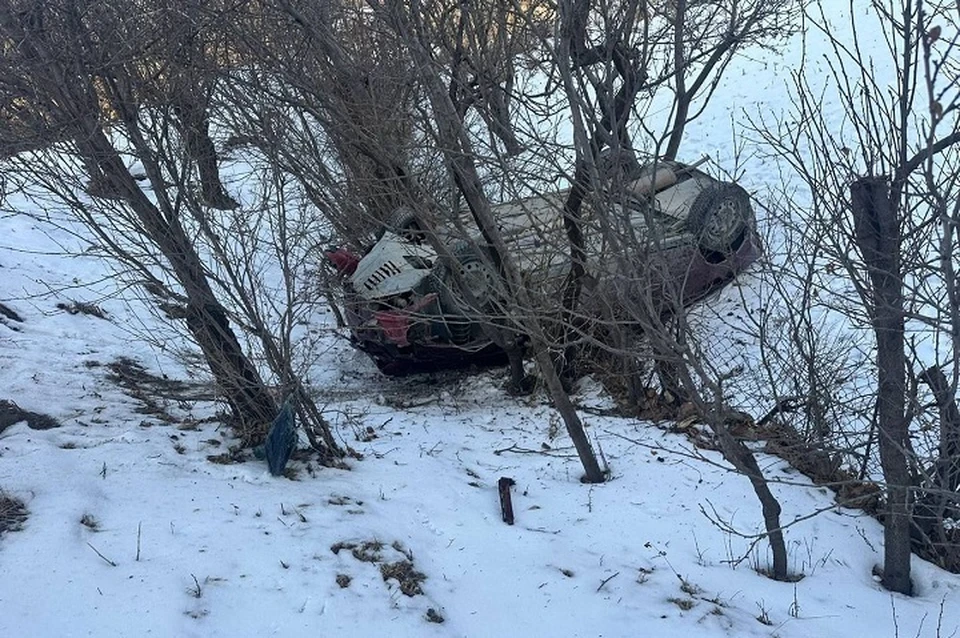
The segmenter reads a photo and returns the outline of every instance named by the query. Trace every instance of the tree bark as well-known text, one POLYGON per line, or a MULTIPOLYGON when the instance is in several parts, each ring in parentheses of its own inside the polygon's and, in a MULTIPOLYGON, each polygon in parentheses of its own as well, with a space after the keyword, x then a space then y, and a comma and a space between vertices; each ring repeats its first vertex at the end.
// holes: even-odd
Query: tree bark
POLYGON ((935 366, 925 371, 921 378, 930 388, 939 411, 940 430, 939 456, 936 466, 935 476, 937 487, 950 492, 955 492, 960 484, 960 411, 954 396, 955 392, 942 370, 935 366))
POLYGON ((209 132, 209 122, 205 105, 196 103, 192 96, 183 95, 174 98, 174 109, 180 121, 180 131, 183 136, 187 155, 196 163, 200 184, 202 201, 209 206, 223 210, 232 210, 239 207, 238 202, 229 196, 223 186, 220 178, 218 156, 209 132))
POLYGON ((909 595, 913 592, 910 574, 911 546, 911 525, 910 504, 911 482, 907 457, 909 424, 905 415, 904 301, 900 271, 900 229, 895 206, 890 197, 888 180, 866 176, 850 186, 856 240, 868 270, 873 296, 870 312, 877 343, 877 368, 878 380, 877 411, 880 459, 886 485, 886 506, 884 518, 884 563, 882 585, 889 590, 909 595))
POLYGON ((673 119, 673 126, 663 158, 667 160, 672 160, 676 159, 689 113, 691 97, 686 88, 686 64, 684 60, 684 38, 683 29, 686 11, 686 0, 677 0, 674 10, 673 29, 674 40, 673 57, 675 78, 674 79, 676 92, 674 102, 675 111, 673 119))

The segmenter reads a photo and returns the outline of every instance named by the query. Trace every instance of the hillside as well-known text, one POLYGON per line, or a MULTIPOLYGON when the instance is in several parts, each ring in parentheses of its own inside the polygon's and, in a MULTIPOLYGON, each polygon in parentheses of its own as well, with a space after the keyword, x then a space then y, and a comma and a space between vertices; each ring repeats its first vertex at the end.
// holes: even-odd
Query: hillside
MULTIPOLYGON (((318 343, 311 388, 342 444, 358 452, 345 469, 320 468, 306 453, 292 460, 290 476, 274 477, 251 453, 235 459, 228 451, 236 442, 218 419, 206 380, 173 356, 182 346, 142 306, 135 293, 117 286, 108 265, 86 252, 92 241, 67 219, 45 220, 46 211, 10 195, 0 210, 0 304, 14 313, 0 314, 0 399, 56 419, 58 427, 36 430, 23 420, 0 430, 0 636, 250 636, 625 637, 629 636, 948 637, 960 630, 960 578, 914 558, 915 597, 891 595, 872 573, 882 559, 882 526, 863 512, 837 507, 829 490, 816 486, 778 457, 759 455, 781 505, 793 582, 775 582, 760 574, 769 564, 759 506, 746 478, 731 471, 717 452, 699 446, 675 425, 609 416, 611 401, 593 379, 583 379, 573 395, 592 439, 611 471, 611 481, 596 486, 579 483, 582 468, 558 418, 543 393, 524 398, 506 396, 498 369, 387 379, 335 329, 329 313, 319 313, 307 328, 318 343), (497 482, 512 478, 515 525, 502 522, 497 482)), ((799 63, 800 38, 779 54, 766 52, 731 69, 713 97, 712 115, 691 125, 687 147, 710 154, 717 166, 744 165, 743 183, 761 202, 777 184, 779 167, 730 145, 747 110, 776 111, 788 108, 787 71, 799 63)), ((698 331, 716 335, 732 365, 755 356, 751 344, 735 342, 737 321, 755 311, 765 272, 761 263, 697 309, 698 331)), ((770 406, 746 388, 737 393, 751 409, 770 406)), ((809 42, 811 60, 823 52, 809 42)))

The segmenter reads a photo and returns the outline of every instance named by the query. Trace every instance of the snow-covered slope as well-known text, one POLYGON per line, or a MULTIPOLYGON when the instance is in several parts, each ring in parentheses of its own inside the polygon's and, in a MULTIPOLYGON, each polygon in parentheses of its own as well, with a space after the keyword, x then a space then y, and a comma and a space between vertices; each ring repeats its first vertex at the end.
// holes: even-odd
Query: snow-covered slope
MULTIPOLYGON (((612 481, 595 487, 579 483, 580 467, 562 426, 541 395, 523 400, 504 396, 497 371, 392 380, 381 377, 366 358, 350 350, 323 324, 314 327, 329 345, 310 376, 341 441, 364 456, 345 470, 326 469, 304 459, 292 462, 294 478, 272 477, 263 462, 222 463, 232 440, 211 416, 216 408, 205 402, 164 400, 148 409, 111 380, 111 364, 126 357, 155 375, 195 383, 175 361, 133 337, 159 332, 115 284, 106 265, 92 257, 65 255, 86 244, 72 234, 5 211, 0 214, 0 301, 24 320, 0 319, 0 398, 59 419, 61 428, 31 431, 23 422, 0 432, 0 491, 24 501, 30 513, 21 530, 0 535, 0 636, 400 636, 489 637, 632 636, 951 636, 960 628, 960 578, 914 560, 915 598, 885 592, 870 572, 882 559, 882 532, 875 519, 834 506, 830 491, 816 487, 777 458, 760 457, 783 506, 791 572, 804 577, 793 583, 773 582, 757 572, 770 561, 763 543, 752 543, 763 523, 747 479, 730 472, 715 452, 695 449, 686 437, 645 422, 599 415, 605 399, 587 382, 576 395, 594 442, 612 469, 612 481), (501 476, 513 479, 514 526, 501 521, 496 485, 501 476), (106 312, 106 319, 56 308, 79 301, 95 304, 106 312)), ((734 69, 714 99, 717 117, 692 126, 690 146, 728 150, 727 115, 748 103, 782 107, 787 92, 774 73, 762 82, 743 82, 766 70, 789 69, 790 59, 764 58, 734 69)), ((757 164, 747 173, 755 188, 773 177, 772 167, 757 164)), ((736 304, 734 290, 713 303, 736 304)), ((197 383, 189 391, 201 397, 206 389, 197 383)))
MULTIPOLYGON (((959 579, 916 560, 917 598, 892 597, 870 576, 882 550, 880 524, 854 511, 833 508, 831 493, 814 487, 775 458, 763 459, 784 507, 784 523, 824 510, 787 531, 792 571, 806 575, 797 583, 774 583, 756 572, 769 561, 762 543, 750 551, 751 540, 712 524, 706 512, 748 535, 760 530, 759 509, 744 478, 728 472, 715 453, 695 450, 685 438, 644 422, 585 414, 591 433, 614 472, 605 485, 582 485, 579 464, 555 416, 541 398, 505 398, 495 372, 386 381, 364 358, 334 341, 314 380, 343 441, 365 456, 348 470, 319 469, 306 461, 295 461, 296 480, 271 477, 261 461, 227 465, 209 461, 230 446, 230 434, 201 419, 212 412, 208 404, 162 403, 175 422, 159 420, 107 378, 109 362, 128 356, 158 375, 182 376, 173 365, 128 337, 129 309, 106 296, 108 283, 57 290, 100 279, 102 262, 56 254, 59 248, 27 218, 6 216, 0 222, 4 302, 25 320, 0 324, 1 397, 61 419, 63 427, 39 432, 19 423, 0 434, 0 489, 25 501, 30 513, 23 529, 0 538, 0 635, 61 636, 395 635, 408 636, 546 636, 727 635, 788 636, 895 635, 948 636, 960 622, 956 601, 959 579), (422 595, 406 596, 396 580, 383 581, 380 566, 409 574, 403 560, 423 574, 422 595), (496 481, 512 477, 517 524, 508 527, 500 518, 496 481), (56 302, 97 301, 108 319, 57 310, 56 302), (444 623, 429 622, 430 608, 444 623)), ((578 396, 584 405, 602 405, 602 396, 588 384, 578 396)))

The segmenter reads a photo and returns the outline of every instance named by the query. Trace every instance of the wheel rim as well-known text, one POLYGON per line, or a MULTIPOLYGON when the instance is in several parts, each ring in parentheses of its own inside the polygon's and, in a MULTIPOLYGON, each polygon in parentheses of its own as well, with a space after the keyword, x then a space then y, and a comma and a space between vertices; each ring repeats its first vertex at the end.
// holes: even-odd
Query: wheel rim
POLYGON ((461 265, 460 274, 464 287, 471 293, 480 308, 486 306, 492 298, 493 283, 491 273, 484 263, 480 261, 470 261, 461 265))
POLYGON ((707 219, 701 235, 701 243, 709 248, 722 249, 729 248, 734 242, 743 228, 743 212, 740 204, 734 197, 727 197, 718 203, 713 213, 707 219))

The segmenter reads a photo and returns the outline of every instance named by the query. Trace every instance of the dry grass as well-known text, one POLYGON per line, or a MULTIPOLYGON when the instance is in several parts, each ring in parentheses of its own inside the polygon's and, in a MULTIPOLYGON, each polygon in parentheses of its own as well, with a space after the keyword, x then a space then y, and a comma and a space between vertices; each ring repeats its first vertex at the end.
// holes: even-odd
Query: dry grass
MULTIPOLYGON (((217 398, 208 385, 193 384, 152 374, 140 363, 128 357, 121 357, 107 364, 106 378, 121 387, 125 393, 141 403, 136 412, 154 417, 158 420, 174 424, 178 420, 168 412, 165 406, 167 401, 188 403, 196 401, 209 401, 217 398)), ((198 422, 192 421, 181 425, 180 429, 197 429, 198 422)))
POLYGON ((47 415, 22 409, 15 402, 7 400, 0 400, 0 432, 13 425, 22 421, 25 421, 30 429, 39 430, 44 430, 59 427, 60 423, 55 419, 47 415))
POLYGON ((105 311, 95 304, 86 302, 71 301, 69 304, 65 303, 60 303, 56 304, 57 308, 66 312, 72 315, 82 314, 95 317, 101 319, 107 319, 105 311))
POLYGON ((674 597, 667 600, 674 604, 679 608, 684 611, 688 611, 694 607, 696 603, 695 601, 689 598, 682 598, 674 597))
POLYGON ((100 532, 100 524, 96 517, 88 513, 86 513, 81 516, 80 522, 83 526, 94 532, 100 532))
POLYGON ((209 455, 206 457, 209 462, 222 465, 230 465, 244 462, 244 458, 228 451, 217 455, 209 455))
POLYGON ((421 583, 426 580, 426 575, 416 570, 412 562, 407 560, 402 560, 391 563, 381 563, 380 568, 381 576, 385 582, 391 579, 397 580, 401 592, 407 596, 413 596, 423 594, 421 583))
POLYGON ((376 540, 364 542, 357 546, 350 548, 353 556, 358 560, 375 563, 382 560, 381 552, 384 546, 383 542, 376 540))
MULTIPOLYGON (((378 565, 381 576, 384 582, 394 580, 398 583, 400 591, 407 596, 413 596, 423 594, 421 584, 428 578, 425 574, 415 569, 413 561, 413 553, 405 548, 398 540, 389 546, 404 557, 399 560, 391 562, 383 558, 383 553, 387 546, 381 541, 375 539, 358 543, 350 542, 339 542, 331 546, 331 551, 337 555, 341 550, 349 550, 354 558, 360 561, 378 565)), ((338 581, 340 585, 340 575, 338 581)))
POLYGON ((0 535, 7 532, 17 531, 22 530, 24 524, 27 519, 29 514, 23 501, 0 491, 0 535))

